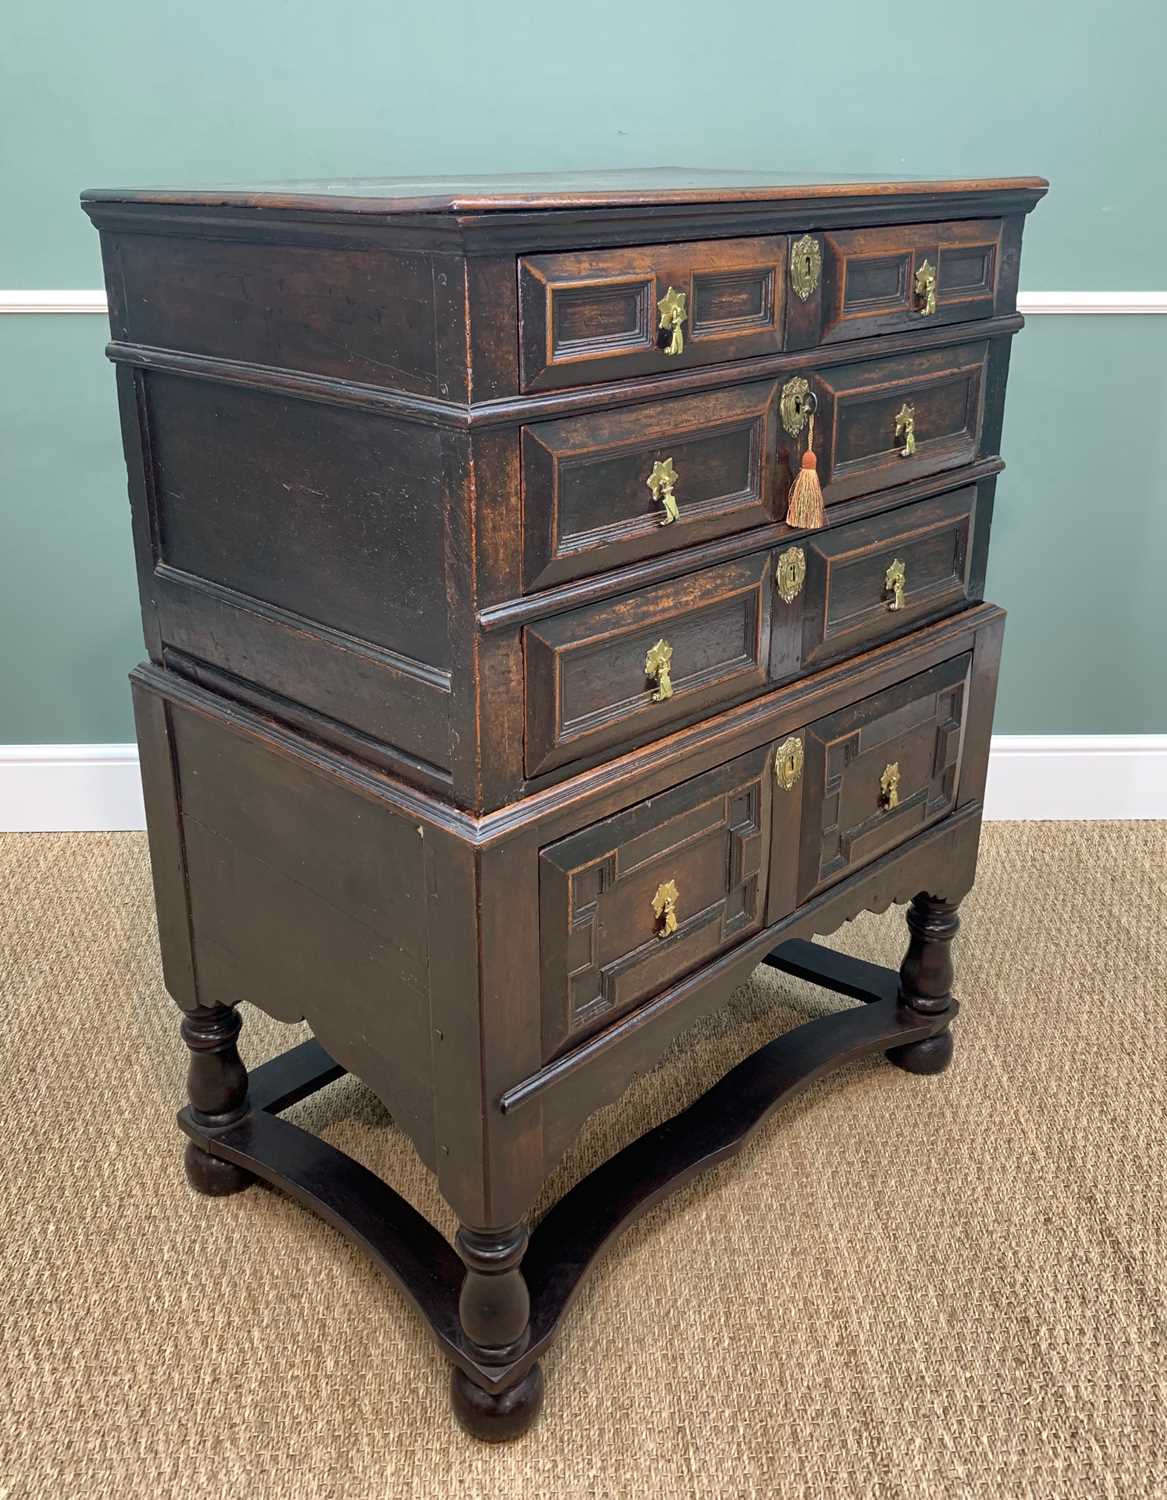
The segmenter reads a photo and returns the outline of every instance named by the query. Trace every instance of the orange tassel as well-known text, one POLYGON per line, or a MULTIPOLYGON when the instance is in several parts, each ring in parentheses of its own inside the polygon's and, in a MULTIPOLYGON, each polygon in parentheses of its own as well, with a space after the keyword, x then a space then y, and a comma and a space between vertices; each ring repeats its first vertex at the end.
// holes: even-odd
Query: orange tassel
POLYGON ((786 524, 799 529, 813 529, 822 527, 825 522, 825 509, 822 489, 817 473, 817 461, 813 446, 814 418, 813 413, 809 420, 807 448, 802 457, 800 469, 790 489, 786 519, 786 524))

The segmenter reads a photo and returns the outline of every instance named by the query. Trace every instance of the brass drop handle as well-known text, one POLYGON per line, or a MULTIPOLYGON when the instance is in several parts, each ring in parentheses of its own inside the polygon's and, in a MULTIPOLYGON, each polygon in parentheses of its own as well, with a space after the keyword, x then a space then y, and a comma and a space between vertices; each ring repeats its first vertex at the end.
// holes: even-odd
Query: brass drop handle
POLYGON ((899 802, 900 772, 898 763, 890 763, 885 767, 880 780, 880 801, 883 808, 890 811, 898 806, 899 802))
POLYGON ((936 284, 936 271, 926 258, 916 270, 914 284, 915 295, 920 305, 917 309, 923 317, 935 314, 937 307, 936 284))
POLYGON ((680 896, 675 881, 670 880, 659 885, 652 898, 651 906, 656 924, 656 936, 660 939, 666 938, 678 930, 677 904, 680 896))
POLYGON ((683 325, 687 316, 687 298, 685 293, 677 291, 670 285, 658 306, 660 330, 671 333, 670 341, 664 351, 667 356, 678 356, 684 352, 683 325))
POLYGON ((897 558, 887 568, 885 576, 885 592, 890 592, 893 596, 888 605, 889 611, 894 612, 904 609, 906 582, 906 566, 904 562, 897 558))
POLYGON ((911 457, 916 451, 915 415, 914 406, 905 402, 897 413, 895 420, 895 440, 904 439, 904 445, 900 451, 902 457, 911 457))
POLYGON ((659 702, 669 699, 673 694, 673 687, 670 673, 673 648, 663 637, 647 653, 645 663, 646 675, 658 684, 650 701, 659 702))
POLYGON ((660 521, 660 526, 666 526, 676 522, 679 516, 679 505, 674 492, 674 486, 679 482, 679 475, 670 457, 655 462, 647 482, 655 502, 663 506, 664 514, 660 521))

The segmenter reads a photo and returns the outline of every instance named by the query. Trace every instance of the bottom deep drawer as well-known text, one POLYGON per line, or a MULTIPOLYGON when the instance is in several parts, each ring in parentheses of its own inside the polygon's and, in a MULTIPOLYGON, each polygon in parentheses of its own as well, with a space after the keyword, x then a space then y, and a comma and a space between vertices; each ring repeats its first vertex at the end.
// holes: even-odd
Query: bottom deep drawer
POLYGON ((956 807, 972 656, 968 651, 869 696, 541 849, 539 878, 543 1044, 547 1057, 618 1018, 680 978, 932 824, 956 807))

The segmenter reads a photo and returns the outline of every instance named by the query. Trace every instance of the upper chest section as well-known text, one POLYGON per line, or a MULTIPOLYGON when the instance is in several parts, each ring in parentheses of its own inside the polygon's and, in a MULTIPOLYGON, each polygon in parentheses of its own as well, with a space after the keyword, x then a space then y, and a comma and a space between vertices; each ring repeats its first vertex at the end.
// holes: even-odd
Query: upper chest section
POLYGON ((671 187, 655 183, 452 191, 348 190, 87 194, 86 207, 103 231, 114 340, 204 360, 275 371, 354 400, 363 391, 419 400, 434 421, 452 423, 514 419, 513 402, 553 410, 555 397, 620 401, 601 389, 632 379, 672 392, 756 375, 802 351, 882 337, 918 336, 1014 311, 1022 217, 1045 189, 1038 178, 960 183, 808 184, 712 180, 693 175, 671 187))

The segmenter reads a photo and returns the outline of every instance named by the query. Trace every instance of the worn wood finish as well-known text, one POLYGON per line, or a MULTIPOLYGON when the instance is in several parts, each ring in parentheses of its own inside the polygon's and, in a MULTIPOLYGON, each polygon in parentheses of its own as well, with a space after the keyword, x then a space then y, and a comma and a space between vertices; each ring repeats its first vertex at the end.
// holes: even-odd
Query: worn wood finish
MULTIPOLYGON (((903 483, 924 474, 957 468, 981 456, 986 374, 990 345, 979 342, 923 353, 833 367, 824 373, 807 372, 818 406, 815 425, 815 449, 825 502, 829 505, 903 483), (914 443, 910 448, 899 418, 905 407, 910 411, 914 443)), ((806 444, 806 432, 794 436, 782 431, 778 450, 788 486, 797 470, 806 444)))
POLYGON ((810 725, 805 736, 806 776, 800 855, 800 899, 804 899, 850 870, 854 870, 951 811, 956 804, 971 657, 960 656, 810 725))
POLYGON ((454 1414, 472 1434, 490 1442, 512 1440, 532 1425, 542 1405, 543 1385, 538 1359, 552 1343, 586 1276, 607 1249, 642 1214, 699 1173, 735 1155, 771 1113, 829 1071, 881 1050, 897 1063, 944 1037, 959 1008, 954 999, 929 1015, 902 1002, 892 972, 796 940, 772 949, 762 960, 864 1003, 860 1007, 815 1019, 760 1048, 687 1109, 629 1144, 570 1190, 529 1235, 523 1225, 491 1234, 460 1228, 456 1255, 442 1235, 386 1184, 348 1156, 278 1117, 280 1111, 330 1083, 345 1071, 312 1041, 263 1065, 252 1075, 249 1109, 235 1120, 210 1124, 189 1108, 178 1115, 193 1150, 244 1185, 258 1176, 289 1194, 344 1234, 412 1301, 452 1366, 454 1414), (518 1326, 519 1337, 486 1345, 480 1339, 503 1339, 518 1326))
POLYGON ((985 317, 997 309, 999 292, 1008 297, 1009 265, 1002 270, 1003 223, 999 218, 884 227, 828 233, 821 237, 822 277, 815 295, 803 304, 790 331, 796 348, 907 329, 921 322, 950 323, 985 317), (935 273, 934 302, 930 303, 922 291, 918 277, 929 270, 935 273))
POLYGON ((778 351, 782 348, 787 245, 780 236, 519 258, 519 294, 522 388, 528 391, 672 370, 778 351), (686 298, 680 349, 674 348, 670 328, 662 325, 659 308, 670 288, 686 298))
POLYGON ((789 609, 802 617, 800 666, 805 669, 825 663, 914 627, 923 619, 946 613, 982 596, 986 547, 980 544, 989 527, 989 502, 970 486, 930 500, 807 537, 802 544, 806 557, 806 585, 789 609), (899 565, 903 578, 902 593, 888 585, 888 575, 899 565))
POLYGON ((92 193, 84 203, 102 235, 148 663, 132 673, 165 976, 191 1053, 187 1170, 194 1188, 216 1196, 263 1178, 296 1196, 366 1251, 415 1302, 451 1363, 454 1416, 478 1438, 506 1441, 530 1426, 544 1397, 540 1360, 591 1263, 634 1217, 696 1171, 730 1154, 778 1102, 838 1063, 878 1050, 907 1072, 939 1072, 952 1058, 951 936, 974 877, 1004 616, 982 601, 1025 215, 1045 190, 1040 178, 923 184, 730 179, 700 174, 547 183, 315 185, 209 193, 92 193), (864 1002, 763 1047, 681 1116, 619 1152, 530 1230, 532 1205, 582 1125, 748 979, 765 962, 864 1002), (384 1183, 277 1114, 348 1069, 377 1093, 431 1169, 460 1226, 453 1247, 384 1183), (909 904, 909 948, 899 975, 829 953, 810 940, 891 902, 909 904), (782 390, 796 376, 810 383, 828 524, 810 532, 785 525, 787 490, 809 434, 789 431, 782 390), (317 1039, 247 1076, 235 1043, 244 999, 285 1021, 308 1020, 317 1039), (660 326, 669 288, 686 299, 678 327, 660 326))
POLYGON ((522 495, 524 522, 524 591, 533 590, 776 521, 784 514, 785 500, 774 482, 778 389, 776 382, 764 382, 705 396, 681 398, 619 411, 529 425, 522 429, 522 495), (679 514, 672 521, 648 482, 656 465, 667 462, 677 474, 674 493, 679 514))
POLYGON ((764 552, 611 602, 563 615, 523 631, 527 681, 526 771, 530 776, 610 747, 654 736, 681 720, 690 720, 765 686, 770 677, 767 663, 773 586, 770 555, 764 552), (669 696, 646 664, 658 640, 671 648, 669 696))
POLYGON ((764 922, 772 775, 769 747, 763 747, 541 850, 539 865, 544 1050, 546 1055, 609 1022, 758 929, 764 922), (670 921, 653 899, 664 888, 674 892, 670 921))

